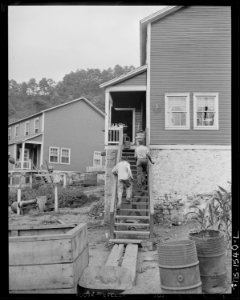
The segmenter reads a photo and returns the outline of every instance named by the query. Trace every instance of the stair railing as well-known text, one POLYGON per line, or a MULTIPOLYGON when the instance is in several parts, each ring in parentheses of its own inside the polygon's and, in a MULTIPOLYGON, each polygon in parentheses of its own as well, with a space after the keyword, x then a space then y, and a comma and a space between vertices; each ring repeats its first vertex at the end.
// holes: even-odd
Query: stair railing
MULTIPOLYGON (((152 188, 153 177, 152 176, 152 166, 150 162, 148 160, 148 188, 149 192, 148 194, 149 200, 150 218, 150 238, 154 237, 153 236, 154 217, 154 200, 152 188)), ((150 135, 149 128, 146 128, 146 144, 149 148, 150 135)))
MULTIPOLYGON (((114 218, 115 208, 117 200, 117 177, 114 176, 114 180, 112 188, 112 194, 110 206, 110 238, 113 238, 114 228, 114 218)), ((122 155, 123 141, 123 127, 121 127, 119 131, 119 140, 117 153, 116 164, 120 161, 122 155)))

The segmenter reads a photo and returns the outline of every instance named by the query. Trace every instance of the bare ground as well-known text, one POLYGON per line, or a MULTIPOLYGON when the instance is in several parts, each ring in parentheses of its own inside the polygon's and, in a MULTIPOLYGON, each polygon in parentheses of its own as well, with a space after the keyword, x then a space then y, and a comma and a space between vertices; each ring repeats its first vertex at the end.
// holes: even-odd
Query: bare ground
MULTIPOLYGON (((89 265, 103 265, 106 261, 109 254, 111 245, 108 242, 107 235, 109 232, 109 227, 105 225, 102 219, 90 217, 88 213, 91 207, 94 203, 77 208, 61 208, 58 213, 52 212, 39 213, 38 211, 34 210, 30 211, 28 214, 19 216, 13 213, 9 209, 9 225, 57 224, 60 221, 69 224, 87 223, 88 227, 89 249, 89 265)), ((161 294, 160 277, 158 263, 158 256, 156 248, 152 251, 144 251, 140 247, 138 256, 136 285, 130 290, 123 292, 123 294, 161 294)), ((188 239, 188 234, 192 229, 196 228, 196 224, 191 222, 186 224, 184 223, 178 226, 172 226, 155 224, 154 231, 155 241, 162 242, 173 240, 188 239)), ((230 284, 231 280, 231 258, 230 252, 226 258, 226 264, 228 275, 229 288, 227 293, 231 293, 231 288, 230 284)), ((86 193, 93 193, 102 196, 103 187, 94 188, 86 188, 86 193)))

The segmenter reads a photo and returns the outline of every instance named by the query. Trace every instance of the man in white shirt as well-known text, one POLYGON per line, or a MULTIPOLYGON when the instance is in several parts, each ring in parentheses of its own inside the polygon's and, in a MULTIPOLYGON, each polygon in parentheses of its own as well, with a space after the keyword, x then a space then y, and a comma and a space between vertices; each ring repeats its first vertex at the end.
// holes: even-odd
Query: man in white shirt
POLYGON ((118 198, 117 209, 120 209, 122 201, 122 196, 124 188, 125 186, 126 190, 126 200, 129 201, 132 197, 132 184, 133 178, 129 162, 127 160, 123 159, 121 159, 121 161, 113 168, 112 173, 116 176, 118 176, 118 180, 117 189, 118 198))
POLYGON ((135 150, 135 157, 137 160, 137 183, 139 187, 146 182, 145 181, 144 173, 146 173, 147 169, 147 158, 153 164, 154 164, 149 153, 149 152, 148 148, 144 145, 143 146, 143 141, 140 140, 138 145, 135 150))

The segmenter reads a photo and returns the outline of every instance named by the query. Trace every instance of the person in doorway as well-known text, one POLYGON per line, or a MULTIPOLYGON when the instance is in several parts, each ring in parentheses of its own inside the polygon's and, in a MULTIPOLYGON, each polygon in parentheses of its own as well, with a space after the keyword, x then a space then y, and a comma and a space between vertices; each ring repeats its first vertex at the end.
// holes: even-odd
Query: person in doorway
POLYGON ((153 164, 154 164, 149 153, 148 147, 144 145, 142 139, 141 141, 140 139, 139 144, 135 149, 135 157, 137 160, 137 184, 140 188, 145 182, 146 177, 145 175, 147 171, 147 163, 148 159, 153 164))
POLYGON ((130 166, 130 163, 125 159, 121 159, 119 163, 112 169, 112 173, 116 176, 118 177, 117 190, 118 201, 117 205, 117 209, 120 209, 122 202, 122 195, 125 187, 126 191, 126 201, 129 203, 132 197, 132 186, 133 178, 130 166))

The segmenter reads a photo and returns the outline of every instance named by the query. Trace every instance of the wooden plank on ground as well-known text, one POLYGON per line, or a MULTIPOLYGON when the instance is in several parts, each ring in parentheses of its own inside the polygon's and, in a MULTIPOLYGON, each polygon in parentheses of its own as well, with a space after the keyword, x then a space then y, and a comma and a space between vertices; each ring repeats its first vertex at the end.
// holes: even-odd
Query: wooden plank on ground
POLYGON ((132 283, 135 284, 136 278, 137 259, 138 251, 138 245, 130 244, 128 245, 127 245, 123 259, 122 266, 130 270, 131 271, 132 279, 132 283))
POLYGON ((108 266, 118 266, 119 264, 119 260, 121 259, 123 252, 124 248, 124 244, 119 244, 121 245, 115 244, 111 251, 110 255, 109 256, 105 265, 108 266))
POLYGON ((110 244, 111 243, 122 244, 141 244, 142 242, 142 240, 140 239, 109 239, 110 244))

